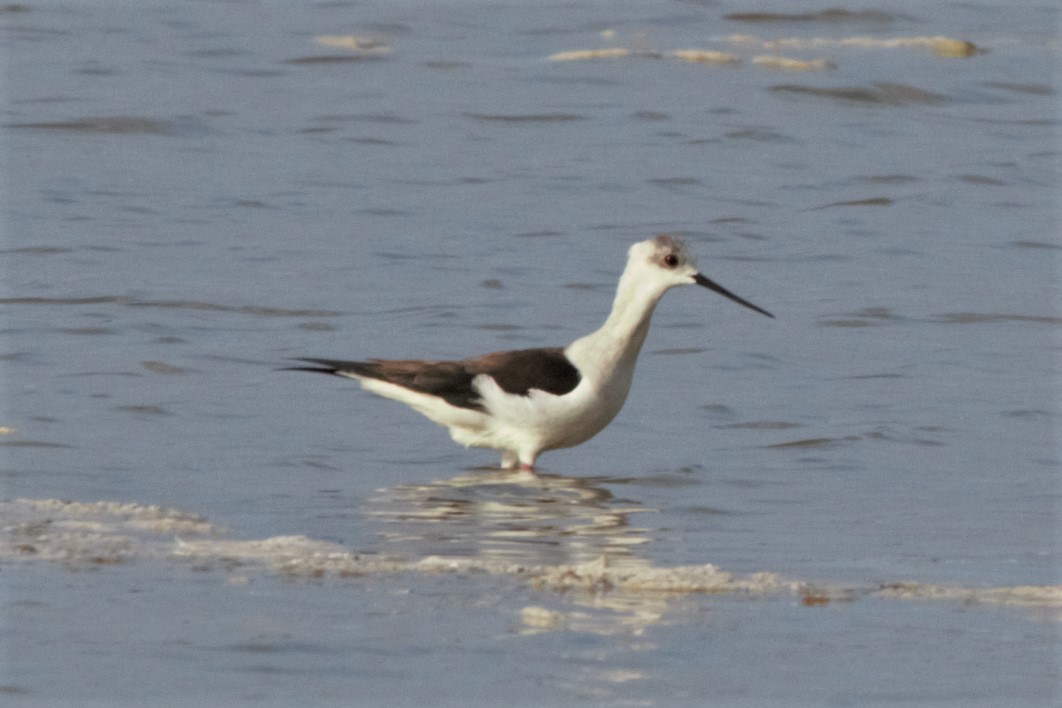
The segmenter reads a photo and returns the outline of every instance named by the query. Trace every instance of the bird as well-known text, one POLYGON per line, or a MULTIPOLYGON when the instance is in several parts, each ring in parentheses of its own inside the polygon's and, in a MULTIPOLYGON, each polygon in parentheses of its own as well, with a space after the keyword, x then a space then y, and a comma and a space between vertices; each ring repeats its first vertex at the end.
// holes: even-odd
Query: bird
POLYGON ((754 311, 772 318, 772 313, 740 297, 700 273, 694 256, 682 240, 665 233, 631 245, 609 316, 601 327, 563 347, 534 348, 499 352, 453 361, 371 359, 359 361, 299 357, 306 365, 286 367, 290 370, 328 374, 357 380, 369 392, 404 403, 448 430, 453 440, 466 447, 491 448, 501 452, 501 468, 534 472, 538 456, 545 451, 577 446, 595 436, 615 418, 627 399, 639 353, 648 333, 651 317, 662 296, 671 288, 684 285, 700 285, 754 311))

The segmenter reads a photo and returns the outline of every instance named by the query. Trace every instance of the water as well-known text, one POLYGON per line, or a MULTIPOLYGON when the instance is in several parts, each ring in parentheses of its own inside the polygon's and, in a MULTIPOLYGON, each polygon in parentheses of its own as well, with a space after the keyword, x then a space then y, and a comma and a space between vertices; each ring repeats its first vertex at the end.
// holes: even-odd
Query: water
POLYGON ((5 654, 0 685, 10 705, 571 704, 1046 704, 1058 699, 1059 564, 1058 11, 1049 3, 895 3, 843 13, 750 16, 740 3, 440 3, 196 4, 9 4, 0 11, 3 53, 3 399, 0 524, 5 654), (628 244, 663 231, 686 238, 708 276, 777 314, 773 322, 699 289, 671 292, 660 305, 626 409, 606 431, 581 447, 544 454, 540 481, 493 472, 494 452, 461 449, 419 415, 333 379, 276 371, 294 356, 446 358, 572 341, 604 320, 628 244), (903 39, 941 36, 974 43, 977 53, 951 59, 903 39), (770 71, 757 56, 829 61, 832 70, 770 71), (693 48, 732 54, 730 64, 693 63, 669 54, 693 48), (558 51, 626 49, 614 58, 550 61, 558 51))

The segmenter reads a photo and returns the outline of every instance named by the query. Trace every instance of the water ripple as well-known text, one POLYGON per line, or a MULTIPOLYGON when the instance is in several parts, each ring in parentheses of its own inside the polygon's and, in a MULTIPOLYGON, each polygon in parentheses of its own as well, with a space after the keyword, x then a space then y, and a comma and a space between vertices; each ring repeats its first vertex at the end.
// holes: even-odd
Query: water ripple
POLYGON ((36 296, 22 297, 0 298, 0 305, 47 305, 51 306, 72 305, 113 304, 131 307, 149 307, 238 313, 269 317, 333 317, 341 314, 335 311, 307 309, 290 309, 274 307, 250 305, 237 306, 193 300, 138 300, 127 296, 105 295, 101 296, 54 298, 36 296))

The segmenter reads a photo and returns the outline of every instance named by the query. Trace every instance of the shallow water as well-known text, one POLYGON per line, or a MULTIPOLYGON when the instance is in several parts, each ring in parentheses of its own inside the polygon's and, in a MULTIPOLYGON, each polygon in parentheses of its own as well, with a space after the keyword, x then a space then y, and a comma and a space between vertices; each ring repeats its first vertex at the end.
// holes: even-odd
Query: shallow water
POLYGON ((908 702, 947 704, 1049 703, 1059 697, 1059 254, 1058 11, 1050 5, 895 4, 837 12, 754 14, 737 3, 494 4, 336 3, 297 6, 144 3, 7 5, 3 9, 3 227, 0 560, 5 651, 0 688, 11 704, 382 704, 651 705, 908 702), (575 449, 545 454, 539 479, 497 473, 493 451, 463 450, 416 414, 333 379, 276 371, 295 356, 442 358, 572 341, 604 320, 628 244, 661 231, 685 237, 709 276, 776 314, 772 322, 700 289, 671 292, 659 306, 626 409, 602 435, 575 449))

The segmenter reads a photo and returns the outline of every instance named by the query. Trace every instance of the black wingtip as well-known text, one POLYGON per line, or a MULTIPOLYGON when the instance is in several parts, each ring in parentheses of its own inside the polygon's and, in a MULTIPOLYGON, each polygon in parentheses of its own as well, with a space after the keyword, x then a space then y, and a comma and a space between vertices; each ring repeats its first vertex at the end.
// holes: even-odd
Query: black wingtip
POLYGON ((297 358, 296 361, 306 362, 314 365, 312 366, 298 366, 280 367, 276 371, 300 371, 333 375, 339 375, 339 368, 327 360, 304 358, 297 358))

